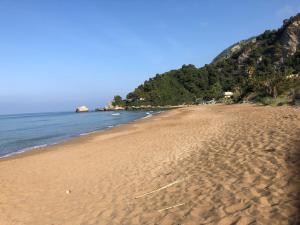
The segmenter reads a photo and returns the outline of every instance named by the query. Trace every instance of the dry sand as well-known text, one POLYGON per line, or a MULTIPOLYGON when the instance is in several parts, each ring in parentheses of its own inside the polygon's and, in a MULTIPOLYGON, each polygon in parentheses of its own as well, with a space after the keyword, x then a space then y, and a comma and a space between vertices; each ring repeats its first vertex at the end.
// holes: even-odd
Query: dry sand
POLYGON ((0 161, 0 225, 90 225, 94 224, 123 225, 159 224, 163 225, 180 224, 190 225, 209 224, 299 224, 299 196, 300 178, 299 174, 300 164, 300 108, 284 107, 262 107, 250 105, 235 105, 231 106, 215 105, 176 109, 151 118, 73 140, 59 145, 0 161))

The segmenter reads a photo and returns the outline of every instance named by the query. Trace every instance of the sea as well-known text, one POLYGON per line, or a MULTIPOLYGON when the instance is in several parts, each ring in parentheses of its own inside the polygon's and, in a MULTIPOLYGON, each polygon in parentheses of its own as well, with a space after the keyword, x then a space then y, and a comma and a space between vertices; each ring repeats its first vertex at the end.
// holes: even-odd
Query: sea
POLYGON ((0 115, 0 158, 9 156, 31 150, 63 142, 72 138, 103 130, 109 129, 116 126, 152 116, 152 115, 160 113, 162 111, 106 111, 104 112, 89 112, 85 113, 63 112, 21 114, 9 115, 0 115))

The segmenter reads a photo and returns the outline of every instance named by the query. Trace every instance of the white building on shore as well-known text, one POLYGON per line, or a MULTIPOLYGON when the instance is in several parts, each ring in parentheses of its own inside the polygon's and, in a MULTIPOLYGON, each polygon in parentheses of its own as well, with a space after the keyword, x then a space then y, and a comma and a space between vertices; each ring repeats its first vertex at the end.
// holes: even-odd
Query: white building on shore
POLYGON ((226 91, 228 92, 224 92, 224 98, 231 98, 233 96, 233 92, 226 91))

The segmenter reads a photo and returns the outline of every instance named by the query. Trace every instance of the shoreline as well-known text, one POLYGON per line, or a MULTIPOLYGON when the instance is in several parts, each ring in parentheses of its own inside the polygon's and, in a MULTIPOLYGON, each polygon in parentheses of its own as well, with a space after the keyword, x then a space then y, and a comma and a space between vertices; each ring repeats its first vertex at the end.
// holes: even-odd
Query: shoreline
POLYGON ((0 223, 19 225, 50 225, 54 224, 69 225, 121 224, 126 225, 216 224, 295 224, 299 222, 300 167, 299 160, 300 108, 288 107, 264 107, 246 104, 244 105, 214 105, 187 107, 168 111, 144 120, 127 123, 111 129, 76 138, 67 142, 36 151, 34 150, 16 157, 10 157, 0 161, 0 223))
POLYGON ((58 142, 56 143, 48 144, 44 144, 39 146, 35 146, 19 150, 19 151, 5 155, 0 157, 0 163, 3 161, 12 160, 37 154, 53 150, 51 148, 57 147, 57 146, 66 144, 66 145, 78 142, 83 141, 92 137, 92 135, 97 135, 95 136, 106 134, 103 132, 118 132, 118 130, 117 129, 130 124, 138 123, 146 119, 149 119, 158 116, 174 109, 168 109, 155 114, 151 114, 151 116, 147 115, 138 119, 133 120, 126 123, 124 123, 118 124, 112 127, 108 127, 104 129, 92 131, 87 133, 83 133, 58 142))

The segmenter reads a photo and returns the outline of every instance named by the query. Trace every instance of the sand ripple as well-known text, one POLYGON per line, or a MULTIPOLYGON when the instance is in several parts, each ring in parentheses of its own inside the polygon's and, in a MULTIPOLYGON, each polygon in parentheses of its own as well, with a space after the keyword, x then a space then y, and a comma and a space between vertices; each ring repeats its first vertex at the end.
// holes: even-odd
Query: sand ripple
POLYGON ((250 105, 236 105, 232 106, 216 105, 185 108, 171 111, 139 122, 115 128, 110 131, 91 135, 49 148, 41 153, 36 153, 0 161, 0 224, 17 225, 59 225, 64 224, 77 225, 94 225, 98 224, 119 225, 151 224, 170 225, 183 224, 187 225, 214 224, 298 224, 300 220, 299 216, 300 158, 300 109, 289 107, 261 107, 250 105))

